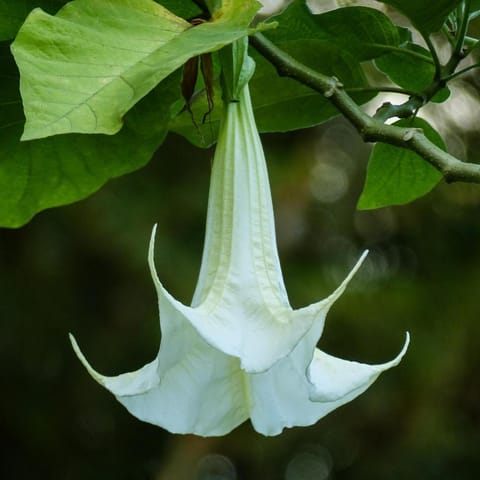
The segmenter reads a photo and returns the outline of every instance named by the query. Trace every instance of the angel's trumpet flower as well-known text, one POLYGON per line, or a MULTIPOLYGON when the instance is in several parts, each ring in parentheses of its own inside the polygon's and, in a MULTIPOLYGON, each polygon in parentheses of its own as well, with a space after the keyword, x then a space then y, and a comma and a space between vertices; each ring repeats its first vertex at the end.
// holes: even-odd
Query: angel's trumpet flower
POLYGON ((150 243, 149 264, 158 295, 162 336, 158 355, 153 361, 136 371, 113 377, 100 375, 88 363, 72 337, 73 347, 92 377, 112 393, 135 417, 174 432, 213 436, 225 434, 249 418, 257 431, 266 435, 277 435, 286 427, 311 425, 331 411, 353 399, 367 389, 382 372, 398 364, 407 349, 408 337, 401 352, 392 361, 378 365, 367 365, 335 358, 316 348, 328 310, 344 290, 365 257, 365 252, 345 280, 331 295, 315 304, 295 310, 289 305, 277 253, 271 195, 263 150, 254 120, 248 85, 239 90, 238 100, 226 105, 215 154, 211 179, 204 251, 198 282, 191 306, 185 306, 168 293, 158 278, 154 264, 154 229, 150 243))

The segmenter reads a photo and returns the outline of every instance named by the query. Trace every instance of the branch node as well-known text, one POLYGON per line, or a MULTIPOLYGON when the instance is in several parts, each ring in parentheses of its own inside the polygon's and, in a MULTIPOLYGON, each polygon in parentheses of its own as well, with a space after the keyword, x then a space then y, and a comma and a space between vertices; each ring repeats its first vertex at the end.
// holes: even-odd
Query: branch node
POLYGON ((324 91, 324 95, 327 99, 333 96, 335 92, 338 88, 342 88, 344 85, 340 82, 338 78, 334 76, 333 75, 330 79, 330 85, 328 89, 324 91))
POLYGON ((336 88, 343 88, 344 86, 344 84, 335 76, 330 77, 335 84, 336 88))
POLYGON ((423 134, 423 130, 419 128, 408 128, 403 135, 403 137, 402 137, 405 142, 407 142, 411 141, 416 133, 418 133, 423 134))

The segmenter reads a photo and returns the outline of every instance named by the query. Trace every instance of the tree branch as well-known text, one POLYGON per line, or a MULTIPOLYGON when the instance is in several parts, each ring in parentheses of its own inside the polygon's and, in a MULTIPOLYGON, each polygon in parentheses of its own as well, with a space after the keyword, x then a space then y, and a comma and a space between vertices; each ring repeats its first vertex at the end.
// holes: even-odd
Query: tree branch
POLYGON ((259 33, 249 38, 252 46, 276 68, 279 75, 294 79, 325 96, 352 124, 366 142, 382 142, 408 149, 418 154, 441 172, 447 182, 461 182, 480 183, 480 165, 476 164, 463 162, 436 146, 426 137, 421 129, 413 128, 406 128, 385 124, 380 120, 367 115, 346 92, 341 83, 337 78, 324 75, 313 70, 299 62, 275 45, 263 35, 259 33))

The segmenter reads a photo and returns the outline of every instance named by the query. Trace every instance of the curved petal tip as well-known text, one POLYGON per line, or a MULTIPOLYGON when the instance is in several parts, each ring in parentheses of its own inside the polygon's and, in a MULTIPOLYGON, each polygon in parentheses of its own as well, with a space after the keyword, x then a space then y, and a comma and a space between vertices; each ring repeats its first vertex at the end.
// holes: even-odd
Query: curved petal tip
POLYGON ((369 253, 369 249, 365 249, 367 250, 364 250, 354 266, 342 283, 337 289, 337 291, 341 289, 342 293, 346 287, 351 280, 358 271, 362 265, 369 253))
POLYGON ((352 279, 356 274, 364 262, 369 253, 369 250, 364 250, 360 257, 346 277, 333 293, 330 294, 327 298, 322 301, 330 308, 333 303, 341 296, 352 279))
POLYGON ((399 362, 402 359, 406 352, 410 343, 410 335, 408 331, 406 333, 406 339, 403 347, 399 354, 397 356, 399 362))
POLYGON ((158 223, 155 223, 153 227, 149 243, 148 256, 148 262, 151 275, 154 283, 157 289, 158 290, 161 285, 160 279, 159 278, 155 267, 154 256, 155 239, 156 235, 157 227, 158 223))
POLYGON ((78 358, 87 370, 90 375, 100 384, 105 387, 105 380, 104 376, 100 374, 95 370, 93 368, 86 359, 84 355, 80 349, 76 340, 74 336, 69 332, 69 338, 75 353, 78 358))
POLYGON ((375 364, 373 365, 340 359, 327 354, 318 349, 315 350, 314 358, 307 371, 307 377, 310 383, 309 388, 309 397, 311 401, 318 402, 337 402, 344 403, 354 398, 368 388, 378 377, 383 372, 393 367, 397 366, 405 354, 410 341, 410 335, 406 331, 406 340, 401 350, 394 359, 382 364, 375 364))

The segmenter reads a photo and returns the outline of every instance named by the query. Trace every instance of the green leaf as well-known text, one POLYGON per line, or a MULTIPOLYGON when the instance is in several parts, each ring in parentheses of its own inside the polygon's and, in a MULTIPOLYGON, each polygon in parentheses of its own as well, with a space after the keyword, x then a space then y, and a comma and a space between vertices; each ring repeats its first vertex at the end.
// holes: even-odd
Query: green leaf
POLYGON ((462 0, 378 0, 380 2, 393 6, 410 19, 413 24, 417 29, 425 34, 436 32, 440 30, 449 14, 462 0))
POLYGON ((387 75, 393 82, 402 87, 420 92, 432 83, 435 73, 435 68, 432 57, 429 51, 418 45, 408 42, 398 51, 389 53, 380 57, 375 60, 375 64, 378 69, 387 75), (411 55, 411 51, 415 53, 415 56, 411 55))
POLYGON ((385 14, 375 9, 364 7, 354 7, 342 8, 321 14, 312 14, 304 1, 296 0, 280 14, 273 19, 279 22, 278 27, 267 34, 268 38, 275 43, 288 41, 311 40, 320 40, 327 41, 346 51, 356 59, 362 61, 371 59, 399 45, 400 39, 398 29, 385 14))
POLYGON ((176 105, 176 111, 180 113, 170 123, 169 130, 174 133, 181 135, 194 145, 201 148, 207 148, 211 146, 216 142, 223 110, 222 91, 221 91, 219 79, 217 78, 214 83, 214 109, 205 118, 205 122, 202 121, 209 108, 208 102, 206 96, 202 90, 197 90, 195 101, 191 105, 192 114, 183 108, 184 104, 184 100, 179 100, 176 105))
POLYGON ((55 13, 68 1, 64 0, 0 0, 0 41, 9 40, 15 37, 18 30, 31 10, 37 7, 39 7, 50 13, 55 13))
POLYGON ((404 46, 405 44, 413 42, 413 35, 412 30, 406 27, 397 26, 397 30, 399 35, 400 43, 400 47, 404 46))
POLYGON ((2 90, 0 94, 0 226, 15 227, 23 225, 41 210, 74 202, 87 196, 99 189, 108 179, 128 173, 141 167, 147 163, 155 150, 165 137, 171 114, 170 107, 180 95, 179 86, 180 72, 174 73, 140 102, 126 115, 124 128, 114 136, 72 134, 25 142, 19 140, 24 119, 18 85, 18 71, 6 44, 0 44, 0 76, 2 80, 2 90))
MULTIPOLYGON (((374 147, 369 161, 364 189, 358 202, 357 208, 362 210, 378 208, 393 205, 399 205, 408 203, 426 194, 439 182, 442 177, 441 173, 425 160, 410 150, 378 142, 374 147)), ((394 124, 398 126, 423 129, 426 137, 439 147, 446 151, 445 145, 439 134, 424 119, 417 118, 413 121, 404 118, 394 124)))
MULTIPOLYGON (((378 69, 384 73, 395 83, 403 88, 418 92, 422 92, 431 84, 434 79, 435 73, 435 66, 430 52, 419 45, 408 42, 398 50, 384 55, 374 60, 375 64, 378 69), (411 56, 411 51, 415 54, 411 56)), ((444 101, 448 98, 450 93, 448 88, 443 88, 432 100, 438 102, 444 101)))
POLYGON ((470 15, 472 15, 476 16, 476 12, 480 11, 480 0, 471 0, 470 5, 470 15))
POLYGON ((27 121, 22 139, 33 139, 64 133, 115 133, 121 128, 123 115, 162 80, 192 57, 205 52, 214 51, 248 34, 248 26, 260 5, 256 0, 224 0, 222 8, 214 14, 211 21, 194 27, 151 0, 76 0, 66 5, 55 17, 38 10, 32 12, 20 30, 12 48, 21 73, 21 89, 27 121))

